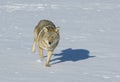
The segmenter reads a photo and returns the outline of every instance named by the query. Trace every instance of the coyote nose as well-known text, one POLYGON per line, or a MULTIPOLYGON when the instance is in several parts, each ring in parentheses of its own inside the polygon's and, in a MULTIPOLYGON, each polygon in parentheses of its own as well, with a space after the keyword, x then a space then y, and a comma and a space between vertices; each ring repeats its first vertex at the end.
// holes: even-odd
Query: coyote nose
POLYGON ((51 42, 48 43, 51 45, 51 42))

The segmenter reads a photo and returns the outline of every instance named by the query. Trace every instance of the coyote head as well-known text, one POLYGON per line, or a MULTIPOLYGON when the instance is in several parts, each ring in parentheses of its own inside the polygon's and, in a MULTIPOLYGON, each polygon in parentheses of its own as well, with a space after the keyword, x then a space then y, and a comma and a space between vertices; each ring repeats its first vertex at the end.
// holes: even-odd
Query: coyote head
POLYGON ((55 28, 49 28, 51 27, 47 28, 43 28, 44 33, 43 38, 44 42, 46 43, 47 47, 53 47, 55 44, 56 46, 59 40, 59 27, 55 28))

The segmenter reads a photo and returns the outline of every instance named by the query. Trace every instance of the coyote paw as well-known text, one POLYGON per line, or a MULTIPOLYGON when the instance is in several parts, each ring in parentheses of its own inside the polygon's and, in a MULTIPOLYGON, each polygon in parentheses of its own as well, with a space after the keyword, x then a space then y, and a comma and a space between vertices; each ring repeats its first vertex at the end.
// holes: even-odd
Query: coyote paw
POLYGON ((40 59, 42 62, 44 58, 44 56, 41 56, 40 59))
POLYGON ((52 66, 48 64, 44 65, 47 67, 51 67, 52 66))
POLYGON ((35 53, 35 50, 32 49, 32 53, 35 53))

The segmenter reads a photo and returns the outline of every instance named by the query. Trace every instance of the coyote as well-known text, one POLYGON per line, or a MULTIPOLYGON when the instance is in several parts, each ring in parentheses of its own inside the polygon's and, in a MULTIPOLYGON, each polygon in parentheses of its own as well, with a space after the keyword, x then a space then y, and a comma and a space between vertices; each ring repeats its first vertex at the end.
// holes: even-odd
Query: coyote
POLYGON ((51 66, 49 64, 51 56, 52 56, 54 50, 58 44, 60 38, 59 33, 59 27, 56 27, 53 22, 52 22, 48 20, 41 20, 37 25, 34 30, 34 40, 32 48, 32 52, 35 52, 36 43, 38 46, 38 48, 40 59, 43 59, 44 57, 43 53, 43 49, 47 50, 48 51, 48 55, 45 66, 47 67, 51 66))

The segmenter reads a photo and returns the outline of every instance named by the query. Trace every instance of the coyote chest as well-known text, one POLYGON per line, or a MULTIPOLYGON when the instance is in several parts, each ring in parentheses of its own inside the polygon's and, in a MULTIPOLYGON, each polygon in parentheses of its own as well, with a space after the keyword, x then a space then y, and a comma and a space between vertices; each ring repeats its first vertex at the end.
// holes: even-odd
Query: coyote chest
POLYGON ((60 38, 59 33, 59 28, 54 25, 53 22, 52 22, 48 20, 41 20, 37 25, 34 30, 34 41, 32 49, 32 52, 35 52, 36 43, 38 45, 38 49, 39 53, 41 59, 43 59, 44 55, 43 57, 43 49, 44 49, 48 50, 48 55, 46 63, 46 66, 49 66, 49 62, 52 54, 54 50, 58 44, 60 38))

